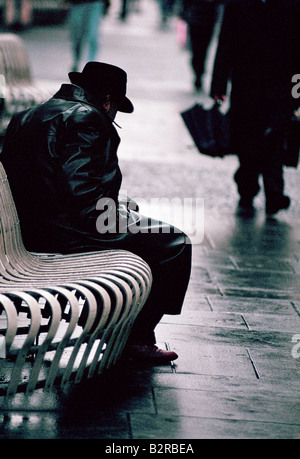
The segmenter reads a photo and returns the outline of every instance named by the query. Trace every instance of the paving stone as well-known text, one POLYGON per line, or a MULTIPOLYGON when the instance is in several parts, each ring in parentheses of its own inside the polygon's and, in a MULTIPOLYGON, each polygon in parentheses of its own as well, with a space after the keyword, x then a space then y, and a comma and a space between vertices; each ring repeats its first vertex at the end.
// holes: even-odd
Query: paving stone
POLYGON ((294 332, 290 333, 247 330, 231 328, 217 327, 211 327, 203 326, 167 324, 160 323, 157 327, 156 332, 158 338, 160 342, 164 341, 163 337, 168 337, 168 342, 178 342, 180 347, 181 342, 210 344, 214 343, 215 345, 220 344, 235 346, 241 346, 250 349, 262 348, 264 350, 273 349, 290 352, 292 339, 294 332))
POLYGON ((256 375, 247 349, 239 347, 219 345, 205 345, 197 343, 181 343, 177 342, 175 348, 175 343, 170 342, 170 347, 179 353, 179 357, 175 364, 176 373, 194 374, 215 375, 231 376, 242 377, 252 379, 256 379, 256 375))
POLYGON ((272 393, 268 399, 260 397, 258 393, 256 396, 249 396, 217 392, 180 390, 172 389, 165 390, 158 387, 155 391, 155 396, 158 414, 216 418, 221 419, 228 419, 267 422, 275 422, 280 420, 280 424, 296 424, 300 427, 300 397, 295 400, 290 398, 278 397, 274 398, 272 393))
POLYGON ((286 380, 283 376, 280 378, 274 378, 265 376, 260 378, 253 379, 248 377, 244 378, 240 375, 238 376, 198 374, 194 374, 175 372, 170 373, 156 373, 152 375, 152 381, 153 387, 180 389, 216 392, 225 392, 237 394, 241 396, 248 396, 258 394, 262 397, 269 398, 271 393, 295 400, 295 393, 297 397, 299 383, 297 378, 290 379, 286 380))
POLYGON ((294 425, 271 422, 236 420, 227 420, 216 418, 204 418, 188 416, 156 415, 151 416, 147 415, 134 415, 130 417, 132 426, 133 438, 140 439, 170 439, 170 441, 175 438, 179 441, 182 439, 186 445, 188 439, 287 439, 299 439, 299 425, 294 425))
POLYGON ((274 315, 280 318, 287 316, 292 316, 294 317, 298 315, 293 301, 289 300, 278 300, 270 298, 260 298, 228 297, 224 297, 209 295, 207 299, 213 311, 226 312, 231 312, 243 314, 244 313, 263 314, 274 315))
POLYGON ((236 314, 224 313, 219 313, 195 310, 186 309, 184 308, 182 313, 179 316, 165 315, 161 321, 161 323, 169 324, 193 325, 197 326, 198 325, 202 326, 215 327, 235 328, 246 329, 248 328, 246 323, 242 315, 236 314))

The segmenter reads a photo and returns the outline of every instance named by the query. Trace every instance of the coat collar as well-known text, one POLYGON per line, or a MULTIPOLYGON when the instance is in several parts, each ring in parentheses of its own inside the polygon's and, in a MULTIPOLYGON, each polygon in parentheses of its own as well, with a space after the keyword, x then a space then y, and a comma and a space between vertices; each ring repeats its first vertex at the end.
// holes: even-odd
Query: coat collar
POLYGON ((82 88, 73 84, 62 84, 58 92, 54 94, 53 98, 68 100, 81 102, 90 105, 101 111, 104 115, 105 113, 98 100, 92 95, 82 88))
POLYGON ((61 87, 57 93, 52 97, 55 99, 60 99, 83 103, 97 109, 104 117, 108 122, 115 124, 118 128, 122 129, 122 127, 118 125, 115 121, 110 118, 104 110, 102 106, 100 105, 98 100, 88 92, 82 88, 76 85, 72 84, 68 84, 64 83, 61 87))

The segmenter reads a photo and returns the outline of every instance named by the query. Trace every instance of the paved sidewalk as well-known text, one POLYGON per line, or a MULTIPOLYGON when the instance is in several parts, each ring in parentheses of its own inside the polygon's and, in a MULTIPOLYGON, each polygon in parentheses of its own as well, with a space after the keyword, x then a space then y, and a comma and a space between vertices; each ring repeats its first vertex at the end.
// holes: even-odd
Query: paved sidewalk
MULTIPOLYGON (((237 194, 232 178, 237 163, 235 157, 213 159, 198 155, 178 113, 198 100, 210 102, 206 94, 192 94, 192 76, 189 65, 189 54, 177 46, 174 29, 176 21, 171 21, 169 29, 160 31, 157 3, 153 0, 140 0, 140 12, 133 12, 126 23, 118 23, 116 3, 102 29, 102 48, 99 59, 122 66, 128 71, 128 94, 134 102, 136 109, 133 115, 118 115, 117 122, 123 126, 121 132, 120 162, 123 173, 123 187, 131 197, 140 200, 145 212, 166 213, 166 207, 159 208, 153 198, 178 199, 172 203, 178 211, 187 198, 192 212, 186 214, 182 224, 194 236, 192 277, 182 314, 178 316, 166 316, 157 328, 157 337, 160 344, 178 352, 179 358, 173 365, 148 369, 130 366, 124 361, 108 375, 46 396, 39 391, 29 399, 20 394, 8 406, 2 402, 0 416, 0 438, 32 438, 57 439, 82 438, 107 440, 233 438, 294 439, 300 436, 300 339, 300 175, 299 170, 286 169, 286 192, 294 199, 290 211, 280 213, 276 219, 265 219, 263 194, 256 199, 257 213, 253 219, 236 216, 237 194), (200 223, 194 223, 195 210, 199 211, 200 223), (201 214, 201 199, 204 199, 204 215, 201 214)), ((36 78, 61 82, 66 79, 70 61, 66 26, 30 30, 21 34, 26 43, 36 78)), ((205 86, 208 91, 211 65, 210 58, 205 86)))

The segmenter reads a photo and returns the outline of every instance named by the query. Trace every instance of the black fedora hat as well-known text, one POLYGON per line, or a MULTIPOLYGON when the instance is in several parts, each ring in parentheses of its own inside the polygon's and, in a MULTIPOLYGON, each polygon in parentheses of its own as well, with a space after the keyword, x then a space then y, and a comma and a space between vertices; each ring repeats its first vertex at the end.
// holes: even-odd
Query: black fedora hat
POLYGON ((132 113, 134 109, 132 102, 126 97, 127 81, 127 75, 124 70, 116 66, 104 63, 96 62, 88 62, 85 66, 82 72, 70 72, 68 75, 70 79, 71 83, 75 84, 81 87, 97 97, 103 97, 106 95, 111 95, 114 100, 118 103, 118 111, 128 113, 132 113))

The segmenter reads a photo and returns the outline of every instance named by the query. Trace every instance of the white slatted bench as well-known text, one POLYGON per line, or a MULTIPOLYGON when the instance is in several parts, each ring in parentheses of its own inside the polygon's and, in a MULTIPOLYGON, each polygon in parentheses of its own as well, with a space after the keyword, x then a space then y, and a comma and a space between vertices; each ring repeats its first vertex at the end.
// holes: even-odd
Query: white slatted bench
POLYGON ((107 370, 119 360, 135 318, 145 303, 151 288, 152 278, 149 266, 139 257, 127 251, 121 250, 112 250, 68 255, 36 254, 27 251, 23 244, 17 213, 4 169, 0 162, 0 395, 12 396, 21 391, 30 394, 38 387, 50 392, 54 384, 63 386, 71 380, 77 382, 107 370))
POLYGON ((3 135, 11 118, 14 114, 30 107, 46 101, 58 90, 59 86, 46 80, 38 83, 34 81, 31 72, 29 60, 27 54, 23 40, 15 34, 11 33, 0 33, 0 95, 2 100, 0 112, 0 135, 3 135))

